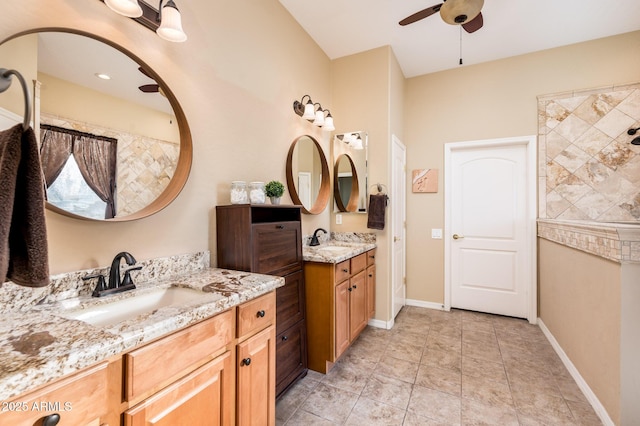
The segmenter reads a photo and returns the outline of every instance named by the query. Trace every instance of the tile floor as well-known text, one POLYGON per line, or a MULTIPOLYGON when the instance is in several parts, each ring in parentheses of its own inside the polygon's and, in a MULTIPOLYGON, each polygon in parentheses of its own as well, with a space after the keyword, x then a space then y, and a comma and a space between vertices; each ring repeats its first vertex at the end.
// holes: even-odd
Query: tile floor
POLYGON ((447 312, 415 307, 406 307, 399 313, 392 331, 368 327, 327 375, 312 371, 276 403, 277 425, 422 425, 601 425, 599 419, 539 328, 523 320, 458 310, 447 312))

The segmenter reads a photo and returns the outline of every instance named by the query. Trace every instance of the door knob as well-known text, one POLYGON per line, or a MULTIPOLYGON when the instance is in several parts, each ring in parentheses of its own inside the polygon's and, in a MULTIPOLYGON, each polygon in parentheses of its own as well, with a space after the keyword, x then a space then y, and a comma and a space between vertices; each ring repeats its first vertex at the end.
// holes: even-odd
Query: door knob
POLYGON ((452 238, 455 240, 461 239, 465 237, 464 236, 456 234, 453 234, 452 238))

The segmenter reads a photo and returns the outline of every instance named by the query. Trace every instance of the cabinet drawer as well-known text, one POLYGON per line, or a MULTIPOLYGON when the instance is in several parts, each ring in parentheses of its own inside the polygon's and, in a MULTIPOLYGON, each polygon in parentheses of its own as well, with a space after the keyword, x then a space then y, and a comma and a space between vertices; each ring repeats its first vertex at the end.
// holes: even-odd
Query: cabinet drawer
POLYGON ((126 400, 130 401, 160 385, 199 361, 206 359, 222 349, 232 340, 233 318, 232 311, 227 311, 129 353, 125 355, 125 394, 126 400))
POLYGON ((279 396, 297 377, 306 372, 307 364, 306 325, 304 321, 301 321, 276 336, 276 396, 279 396))
POLYGON ((271 292, 267 294, 238 306, 238 320, 237 333, 239 338, 254 333, 263 329, 272 324, 275 318, 275 292, 271 292))
POLYGON ((366 253, 362 253, 362 254, 356 256, 352 258, 351 259, 351 274, 353 275, 365 269, 367 264, 367 260, 366 253))
POLYGON ((252 225, 253 235, 253 260, 254 264, 251 270, 254 272, 277 275, 283 275, 296 270, 301 269, 302 259, 302 243, 300 222, 273 222, 271 223, 262 223, 252 225))
POLYGON ((276 290, 276 321, 277 333, 279 333, 305 318, 305 290, 302 270, 285 276, 285 285, 276 290))
POLYGON ((60 416, 59 426, 69 426, 84 425, 94 421, 99 425, 101 415, 105 414, 108 405, 107 394, 107 364, 106 362, 77 373, 72 376, 58 381, 40 390, 27 395, 23 398, 19 397, 6 405, 12 410, 0 413, 0 425, 24 426, 41 425, 43 418, 56 413, 60 416))
POLYGON ((351 274, 351 266, 350 259, 345 260, 335 265, 335 283, 337 284, 349 278, 351 274))
POLYGON ((377 250, 373 249, 366 252, 367 262, 367 266, 370 266, 375 264, 375 255, 376 251, 377 250))

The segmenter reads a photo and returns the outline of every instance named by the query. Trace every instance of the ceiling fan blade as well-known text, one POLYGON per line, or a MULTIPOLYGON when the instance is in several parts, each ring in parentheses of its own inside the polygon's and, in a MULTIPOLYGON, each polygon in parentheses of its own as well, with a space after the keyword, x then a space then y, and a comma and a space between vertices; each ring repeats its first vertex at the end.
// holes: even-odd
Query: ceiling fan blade
POLYGON ((155 84, 149 84, 145 85, 139 86, 139 90, 140 90, 145 93, 154 93, 159 91, 159 85, 155 84))
POLYGON ((144 75, 149 78, 153 80, 155 80, 143 67, 139 67, 138 70, 144 75))
POLYGON ((463 29, 468 33, 472 33, 482 28, 483 24, 483 17, 481 11, 475 18, 470 21, 466 23, 462 24, 463 29))
POLYGON ((434 14, 438 12, 442 6, 442 3, 435 5, 415 13, 400 21, 398 25, 404 26, 416 22, 434 14))

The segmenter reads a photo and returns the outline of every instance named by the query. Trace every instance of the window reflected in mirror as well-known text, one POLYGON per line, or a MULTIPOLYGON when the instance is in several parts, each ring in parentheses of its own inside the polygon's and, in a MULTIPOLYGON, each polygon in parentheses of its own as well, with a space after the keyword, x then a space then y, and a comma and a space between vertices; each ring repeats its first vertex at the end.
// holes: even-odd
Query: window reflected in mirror
POLYGON ((343 212, 366 213, 369 189, 368 188, 368 134, 363 131, 356 131, 347 133, 335 135, 333 145, 334 171, 334 212, 343 212))

